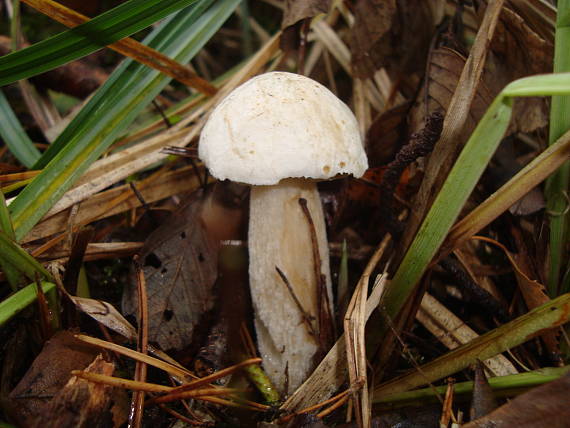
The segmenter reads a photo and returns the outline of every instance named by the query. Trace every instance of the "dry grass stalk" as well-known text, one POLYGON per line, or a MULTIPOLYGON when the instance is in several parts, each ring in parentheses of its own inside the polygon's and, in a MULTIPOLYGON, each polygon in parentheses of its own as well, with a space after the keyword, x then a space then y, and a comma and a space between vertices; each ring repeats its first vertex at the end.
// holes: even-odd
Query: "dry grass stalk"
MULTIPOLYGON (((425 293, 418 311, 415 318, 438 339, 442 343, 451 350, 478 337, 477 333, 469 327, 432 296, 429 293, 425 293)), ((483 362, 489 371, 495 376, 502 376, 519 373, 510 361, 502 355, 498 355, 483 362)))
MULTIPOLYGON (((78 210, 74 220, 76 225, 85 225, 97 220, 103 219, 141 206, 141 202, 136 196, 128 183, 96 194, 78 204, 78 210)), ((162 172, 158 177, 152 176, 137 183, 137 189, 148 204, 180 193, 189 192, 197 189, 200 183, 192 167, 186 167, 174 171, 162 172)), ((28 242, 47 237, 57 233, 66 231, 69 223, 69 209, 41 221, 22 241, 28 242)))

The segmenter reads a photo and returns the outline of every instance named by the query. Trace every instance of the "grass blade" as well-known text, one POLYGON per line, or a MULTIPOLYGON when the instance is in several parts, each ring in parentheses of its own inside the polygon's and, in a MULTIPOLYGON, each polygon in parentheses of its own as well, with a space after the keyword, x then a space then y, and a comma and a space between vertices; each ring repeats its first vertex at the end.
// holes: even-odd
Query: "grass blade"
MULTIPOLYGON (((0 191, 0 230, 4 232, 9 238, 14 239, 15 237, 10 215, 8 210, 3 192, 0 191)), ((17 290, 20 284, 22 277, 19 271, 4 259, 0 257, 0 266, 6 277, 13 291, 17 290)))
MULTIPOLYGON (((565 249, 569 237, 568 224, 570 217, 568 213, 568 207, 570 203, 568 194, 570 182, 570 161, 567 161, 560 169, 547 180, 546 187, 547 211, 550 215, 550 258, 547 288, 551 298, 564 291, 560 286, 560 273, 562 266, 567 264, 569 260, 564 260, 565 249)), ((557 6, 558 10, 557 15, 555 41, 554 72, 565 72, 570 71, 570 54, 567 49, 570 42, 570 0, 560 0, 557 6)), ((549 144, 554 144, 570 127, 570 96, 554 96, 552 99, 550 117, 549 144)))
MULTIPOLYGON (((99 120, 110 121, 112 117, 118 113, 122 106, 133 102, 133 95, 128 92, 134 90, 147 91, 146 86, 149 80, 158 75, 128 58, 112 73, 103 86, 99 88, 92 98, 52 144, 35 165, 33 169, 40 169, 44 167, 62 150, 65 145, 74 143, 80 133, 88 131, 86 123, 96 115, 99 120), (121 100, 126 101, 122 104, 117 105, 121 100), (105 112, 109 112, 106 116, 105 112)), ((143 43, 173 58, 180 53, 179 46, 187 43, 192 34, 192 26, 201 14, 212 4, 213 0, 199 0, 196 4, 170 18, 146 37, 143 43), (182 33, 186 25, 189 33, 182 33)), ((115 135, 120 133, 111 131, 115 135)))
POLYGON ((38 262, 29 254, 10 238, 4 231, 0 231, 0 257, 2 261, 8 263, 28 277, 29 279, 34 280, 37 274, 47 279, 51 279, 52 275, 38 262))
POLYGON ((393 319, 397 315, 425 271, 449 230, 455 221, 463 205, 469 196, 507 128, 510 118, 512 109, 510 100, 499 96, 491 105, 470 138, 434 202, 430 210, 386 291, 381 303, 386 309, 388 315, 393 319))
MULTIPOLYGON (((17 239, 21 239, 95 160, 121 135, 135 118, 168 83, 171 79, 156 71, 127 60, 114 76, 104 85, 82 111, 46 152, 36 167, 41 167, 46 161, 51 161, 44 169, 18 196, 10 206, 17 239)), ((212 1, 200 1, 192 8, 182 11, 164 24, 149 37, 154 47, 181 62, 189 61, 212 36, 238 5, 239 0, 221 0, 203 14, 204 9, 212 1)))
POLYGON ((554 300, 466 344, 424 365, 410 373, 396 378, 378 386, 374 392, 374 400, 380 399, 383 395, 406 391, 419 386, 436 381, 466 368, 477 361, 489 358, 527 341, 544 330, 560 326, 569 321, 570 311, 570 294, 566 294, 554 300))
MULTIPOLYGON (((2 326, 14 316, 33 302, 34 302, 37 297, 37 285, 34 283, 27 286, 21 290, 15 293, 0 303, 0 326, 2 326)), ((55 289, 55 284, 48 282, 41 282, 43 293, 46 294, 55 289)))
MULTIPOLYGON (((125 38, 107 46, 107 47, 159 71, 189 86, 209 95, 213 95, 217 90, 209 82, 201 78, 193 72, 190 68, 179 63, 171 59, 167 56, 131 38, 125 38)), ((90 19, 52 0, 23 0, 29 5, 33 7, 37 10, 49 16, 53 19, 71 28, 75 27, 88 21, 90 19)))
MULTIPOLYGON (((570 371, 570 366, 562 367, 549 367, 528 372, 504 376, 492 377, 488 379, 489 384, 493 390, 495 396, 511 396, 530 388, 555 380, 564 375, 570 371)), ((430 387, 413 391, 391 394, 381 397, 373 403, 381 408, 388 408, 393 409, 396 407, 414 405, 425 405, 432 402, 438 402, 435 392, 444 395, 448 386, 430 387)), ((455 397, 464 395, 471 399, 473 393, 474 383, 471 381, 454 383, 454 393, 455 397)))
POLYGON ((177 11, 194 3, 199 0, 130 0, 100 15, 86 23, 47 39, 22 50, 0 57, 0 86, 4 85, 45 72, 71 61, 80 58, 104 47, 118 40, 131 35, 147 27, 165 17, 177 11))
POLYGON ((438 257, 443 257, 451 252, 455 248, 459 247, 472 236, 484 228, 536 186, 561 166, 570 156, 570 132, 566 132, 557 142, 549 147, 527 165, 498 190, 489 197, 466 216, 453 226, 442 248, 438 257))
MULTIPOLYGON (((504 135, 512 113, 512 96, 526 96, 570 94, 570 73, 557 74, 532 76, 515 81, 508 85, 491 104, 467 142, 433 204, 387 289, 381 303, 390 319, 394 319, 400 311, 429 265, 459 214, 465 202, 471 193, 504 135)), ((377 340, 383 338, 388 328, 385 324, 380 329, 377 340)))
POLYGON ((0 127, 0 135, 11 153, 24 165, 29 168, 39 159, 41 155, 39 151, 33 144, 21 126, 10 105, 6 99, 2 91, 0 91, 0 116, 1 120, 0 127))

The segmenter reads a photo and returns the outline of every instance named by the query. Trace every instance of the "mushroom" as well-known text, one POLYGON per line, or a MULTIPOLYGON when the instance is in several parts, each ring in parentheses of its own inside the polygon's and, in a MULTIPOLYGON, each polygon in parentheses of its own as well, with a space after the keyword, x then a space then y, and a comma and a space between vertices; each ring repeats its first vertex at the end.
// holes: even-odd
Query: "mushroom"
POLYGON ((314 367, 313 357, 319 348, 314 332, 318 316, 318 284, 324 277, 328 302, 332 302, 328 249, 324 216, 315 180, 329 179, 340 174, 352 174, 360 178, 368 166, 356 119, 348 107, 326 88, 310 78, 286 72, 271 72, 251 79, 230 93, 212 112, 201 133, 198 155, 215 178, 251 184, 249 228, 248 236, 250 288, 255 315, 255 325, 259 349, 266 372, 280 391, 291 393, 302 383, 314 367), (306 202, 311 222, 299 203, 303 198, 306 202), (316 245, 320 260, 314 260, 316 245), (320 266, 320 274, 314 266, 320 266))

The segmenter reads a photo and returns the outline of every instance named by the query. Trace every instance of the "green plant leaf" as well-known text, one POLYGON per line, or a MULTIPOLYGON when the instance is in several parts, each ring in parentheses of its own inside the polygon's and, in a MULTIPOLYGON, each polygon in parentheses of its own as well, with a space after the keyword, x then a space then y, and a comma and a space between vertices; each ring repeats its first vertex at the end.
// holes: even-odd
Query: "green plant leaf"
MULTIPOLYGON (((560 169, 547 180, 546 187, 547 211, 550 215, 550 230, 549 273, 547 283, 547 288, 551 298, 568 290, 566 285, 560 285, 561 269, 570 262, 568 258, 564 259, 569 235, 569 225, 570 217, 568 213, 568 193, 570 185, 570 161, 567 161, 560 169)), ((568 52, 568 46, 570 42, 570 0, 560 0, 557 4, 557 17, 555 39, 554 72, 570 72, 570 52, 568 52)), ((570 96, 553 96, 551 104, 549 138, 549 145, 554 144, 558 138, 570 129, 570 96)))
MULTIPOLYGON (((15 236, 9 212, 3 192, 0 191, 0 230, 4 232, 10 239, 15 239, 15 236)), ((13 291, 16 291, 19 287, 22 276, 19 271, 4 259, 0 257, 0 266, 6 277, 13 291)))
POLYGON ((194 3, 199 0, 130 0, 94 18, 88 22, 49 38, 19 51, 0 57, 0 87, 18 80, 31 77, 92 53, 120 39, 131 35, 145 28, 169 15, 194 3))
POLYGON ((41 155, 39 151, 33 144, 20 124, 11 107, 5 97, 3 92, 0 90, 0 135, 10 151, 18 161, 30 169, 36 163, 41 155))
MULTIPOLYGON (((2 326, 9 320, 37 299, 37 285, 33 283, 13 294, 6 299, 0 302, 0 326, 2 326)), ((48 282, 41 282, 41 286, 44 294, 47 294, 55 288, 55 284, 48 282)))
MULTIPOLYGON (((169 82, 170 78, 130 60, 126 60, 50 147, 35 167, 40 168, 47 163, 43 170, 17 197, 10 206, 17 239, 21 239, 69 188, 81 175, 126 129, 136 117, 169 82)), ((192 7, 182 11, 166 21, 147 38, 150 45, 180 62, 188 62, 213 35, 239 4, 239 0, 220 0, 205 12, 205 8, 211 4, 211 0, 202 0, 192 7)))
MULTIPOLYGON (((489 384, 493 390, 495 396, 511 396, 532 388, 557 379, 570 371, 570 366, 562 367, 548 367, 528 372, 504 376, 492 377, 488 379, 489 384)), ((439 402, 436 394, 445 395, 448 385, 432 387, 410 391, 391 394, 383 396, 374 402, 375 406, 381 404, 380 409, 386 408, 393 409, 393 408, 414 405, 419 405, 424 406, 429 403, 434 402, 439 402)), ((467 381, 453 384, 453 392, 455 397, 463 395, 472 397, 474 386, 473 381, 467 381)))
POLYGON ((52 275, 38 262, 3 231, 0 231, 0 258, 4 262, 8 263, 32 280, 35 280, 37 274, 46 279, 52 279, 52 275))

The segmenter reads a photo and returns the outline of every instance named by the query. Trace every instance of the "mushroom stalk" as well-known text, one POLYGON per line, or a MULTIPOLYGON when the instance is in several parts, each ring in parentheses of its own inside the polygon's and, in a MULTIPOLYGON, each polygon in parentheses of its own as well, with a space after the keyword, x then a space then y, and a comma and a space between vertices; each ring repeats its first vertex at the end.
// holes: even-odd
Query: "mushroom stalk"
POLYGON ((318 338, 313 335, 318 330, 319 308, 319 279, 316 275, 311 226, 299 202, 300 197, 305 199, 314 226, 320 257, 320 270, 325 279, 328 302, 332 302, 332 297, 328 250, 323 210, 315 182, 304 179, 288 179, 271 186, 255 186, 251 189, 249 232, 248 240, 250 263, 249 271, 251 292, 255 315, 255 323, 259 347, 265 369, 279 390, 291 393, 303 382, 314 367, 314 356, 319 348, 318 338), (275 267, 282 271, 291 287, 291 292, 275 267))

